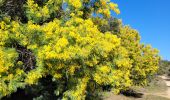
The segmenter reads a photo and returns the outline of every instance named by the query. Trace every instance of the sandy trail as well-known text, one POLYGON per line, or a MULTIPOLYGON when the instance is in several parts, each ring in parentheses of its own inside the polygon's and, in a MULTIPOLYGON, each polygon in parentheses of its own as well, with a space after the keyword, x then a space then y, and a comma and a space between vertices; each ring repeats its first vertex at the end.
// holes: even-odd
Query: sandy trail
POLYGON ((170 77, 168 77, 164 75, 165 76, 159 76, 165 81, 167 88, 166 93, 162 95, 169 98, 170 98, 170 77))
MULTIPOLYGON (((163 97, 168 98, 170 99, 170 77, 168 77, 164 75, 165 76, 158 76, 161 78, 165 81, 167 88, 168 89, 164 92, 156 93, 146 93, 148 92, 142 93, 146 96, 147 95, 151 95, 163 97)), ((114 97, 114 100, 131 100, 129 99, 128 99, 125 97, 118 95, 119 96, 112 95, 106 99, 103 100, 113 100, 114 97)), ((134 99, 137 100, 144 100, 140 98, 138 99, 134 99)))

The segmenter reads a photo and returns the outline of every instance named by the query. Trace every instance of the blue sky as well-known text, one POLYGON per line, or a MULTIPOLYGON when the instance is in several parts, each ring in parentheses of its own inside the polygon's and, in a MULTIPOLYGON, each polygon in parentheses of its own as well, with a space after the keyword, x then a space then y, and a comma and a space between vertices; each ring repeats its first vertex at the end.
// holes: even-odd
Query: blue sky
POLYGON ((133 28, 139 31, 141 36, 142 37, 141 42, 146 44, 150 44, 155 48, 159 49, 160 51, 160 55, 161 55, 163 59, 170 60, 170 0, 111 0, 119 5, 119 8, 121 12, 121 14, 116 16, 114 13, 113 16, 115 16, 118 18, 122 19, 122 20, 125 25, 129 25, 133 28))

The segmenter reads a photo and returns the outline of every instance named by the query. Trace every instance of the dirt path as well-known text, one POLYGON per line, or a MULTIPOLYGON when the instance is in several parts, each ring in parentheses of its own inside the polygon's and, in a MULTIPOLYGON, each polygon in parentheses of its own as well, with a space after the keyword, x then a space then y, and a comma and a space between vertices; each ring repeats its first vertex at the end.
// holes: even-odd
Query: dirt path
POLYGON ((144 95, 150 95, 163 97, 168 98, 170 99, 169 95, 166 94, 168 93, 144 93, 144 95))
POLYGON ((165 95, 166 97, 170 98, 170 77, 168 77, 164 75, 165 76, 159 76, 165 81, 167 88, 165 95))
POLYGON ((146 100, 144 99, 148 100, 152 100, 150 99, 146 99, 146 97, 151 96, 155 96, 155 99, 151 99, 153 100, 157 99, 155 100, 163 100, 158 98, 159 97, 170 99, 170 77, 168 77, 164 75, 162 76, 158 76, 161 78, 162 78, 165 83, 167 87, 167 90, 166 91, 158 92, 152 92, 154 93, 150 92, 140 92, 144 94, 143 97, 144 98, 134 98, 136 99, 125 97, 127 96, 119 95, 115 95, 111 94, 108 96, 109 97, 103 100, 146 100))

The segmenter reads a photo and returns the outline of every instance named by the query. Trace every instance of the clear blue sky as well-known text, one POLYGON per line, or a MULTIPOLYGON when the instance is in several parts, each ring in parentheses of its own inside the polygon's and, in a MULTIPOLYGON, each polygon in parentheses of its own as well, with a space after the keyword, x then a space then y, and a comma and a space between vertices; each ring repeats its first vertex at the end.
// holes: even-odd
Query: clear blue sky
MULTIPOLYGON (((115 17, 121 18, 124 24, 129 25, 133 28, 139 31, 141 36, 142 37, 141 42, 146 44, 150 44, 155 48, 159 49, 160 51, 160 55, 161 55, 163 59, 170 60, 170 0, 110 0, 118 4, 121 12, 121 14, 115 17)), ((115 14, 112 15, 115 16, 115 14)))

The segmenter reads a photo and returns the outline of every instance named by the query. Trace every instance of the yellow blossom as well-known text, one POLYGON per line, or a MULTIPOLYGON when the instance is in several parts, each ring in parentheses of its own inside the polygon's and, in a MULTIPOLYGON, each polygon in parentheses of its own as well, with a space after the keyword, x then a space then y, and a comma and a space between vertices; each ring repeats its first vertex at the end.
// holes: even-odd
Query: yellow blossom
POLYGON ((80 8, 82 5, 81 0, 69 0, 69 2, 72 6, 76 8, 80 8))

